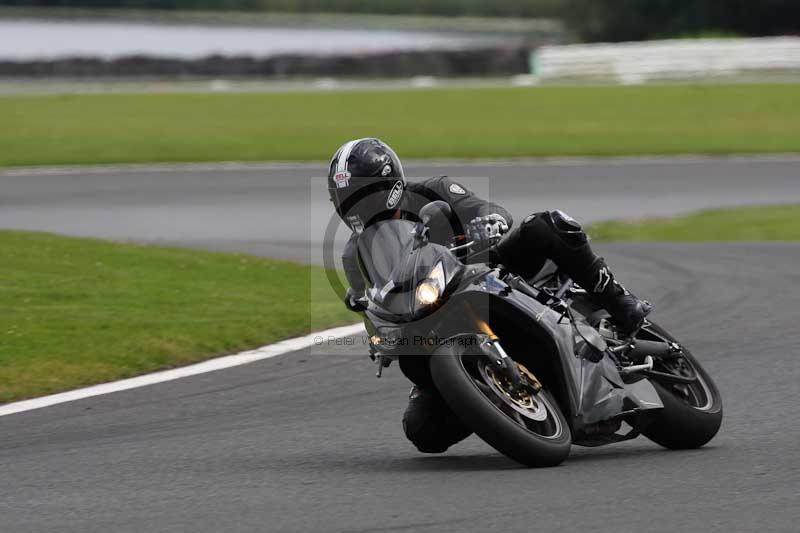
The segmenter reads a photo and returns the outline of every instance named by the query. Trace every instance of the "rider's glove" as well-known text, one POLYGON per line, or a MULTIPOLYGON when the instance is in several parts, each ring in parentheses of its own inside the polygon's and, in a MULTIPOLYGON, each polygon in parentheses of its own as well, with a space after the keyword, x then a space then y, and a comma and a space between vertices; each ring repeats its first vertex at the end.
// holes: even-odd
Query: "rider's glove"
POLYGON ((344 303, 348 310, 355 312, 364 312, 367 308, 362 298, 358 297, 357 293, 351 288, 348 288, 344 297, 344 303))
POLYGON ((508 231, 509 227, 505 218, 498 214, 492 214, 474 218, 467 224, 467 232, 469 239, 474 242, 473 247, 476 249, 484 249, 496 243, 504 233, 508 231))

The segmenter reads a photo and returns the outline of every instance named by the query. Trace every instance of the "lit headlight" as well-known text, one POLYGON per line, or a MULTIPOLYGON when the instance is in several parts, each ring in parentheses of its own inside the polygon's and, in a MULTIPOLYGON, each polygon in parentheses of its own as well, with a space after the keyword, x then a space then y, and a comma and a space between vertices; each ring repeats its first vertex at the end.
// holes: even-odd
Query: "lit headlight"
POLYGON ((444 290, 445 286, 445 277, 442 263, 440 260, 431 271, 427 279, 423 280, 417 287, 416 292, 416 299, 418 304, 422 306, 426 306, 434 304, 439 298, 444 290))
POLYGON ((417 302, 421 305, 430 305, 436 302, 440 295, 440 290, 434 283, 429 280, 425 280, 417 286, 416 295, 417 302))

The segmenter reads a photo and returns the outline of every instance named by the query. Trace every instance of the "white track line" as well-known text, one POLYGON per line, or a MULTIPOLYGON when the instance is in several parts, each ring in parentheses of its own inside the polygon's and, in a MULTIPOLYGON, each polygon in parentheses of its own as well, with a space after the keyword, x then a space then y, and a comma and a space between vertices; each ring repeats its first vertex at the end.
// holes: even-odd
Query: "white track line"
POLYGON ((357 324, 317 332, 301 337, 286 340, 252 350, 218 358, 187 366, 108 383, 13 403, 0 406, 0 416, 4 416, 87 398, 146 386, 238 366, 304 349, 332 338, 346 337, 365 332, 363 324, 357 324))

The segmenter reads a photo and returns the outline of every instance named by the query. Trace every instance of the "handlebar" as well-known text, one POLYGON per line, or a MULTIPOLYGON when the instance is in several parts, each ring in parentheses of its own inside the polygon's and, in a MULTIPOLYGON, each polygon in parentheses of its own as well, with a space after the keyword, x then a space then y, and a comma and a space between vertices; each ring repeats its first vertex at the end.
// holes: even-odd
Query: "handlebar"
POLYGON ((447 247, 450 251, 469 250, 472 245, 474 245, 475 241, 463 242, 467 240, 466 235, 458 235, 453 237, 447 245, 447 247))
MULTIPOLYGON (((467 241, 467 235, 455 235, 445 246, 452 252, 462 252, 459 254, 455 254, 464 262, 471 260, 476 263, 475 258, 482 253, 488 253, 489 247, 480 250, 474 251, 471 249, 475 242, 474 240, 467 241), (463 254, 465 250, 467 254, 463 254)), ((502 236, 498 235, 496 239, 497 243, 501 240, 502 236)))

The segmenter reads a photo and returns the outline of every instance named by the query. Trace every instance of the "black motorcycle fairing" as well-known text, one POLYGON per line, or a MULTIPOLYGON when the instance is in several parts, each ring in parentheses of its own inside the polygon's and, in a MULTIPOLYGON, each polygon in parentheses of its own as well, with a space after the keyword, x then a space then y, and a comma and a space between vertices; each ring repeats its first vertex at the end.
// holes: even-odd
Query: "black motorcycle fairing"
POLYGON ((550 377, 561 378, 563 391, 554 391, 568 418, 572 420, 573 429, 578 436, 582 428, 602 421, 611 419, 633 410, 657 409, 663 406, 653 386, 645 380, 632 384, 624 383, 616 366, 609 357, 603 357, 598 363, 576 356, 577 345, 585 341, 575 333, 570 321, 554 310, 521 291, 510 289, 498 276, 500 272, 496 269, 486 272, 458 290, 448 304, 455 307, 460 299, 468 301, 471 306, 481 308, 479 314, 487 318, 506 346, 507 351, 514 357, 524 357, 532 344, 537 347, 536 357, 560 364, 560 371, 552 371, 550 377))
MULTIPOLYGON (((512 357, 526 365, 550 387, 570 424, 575 440, 579 444, 586 428, 630 414, 663 407, 656 390, 647 380, 625 384, 612 358, 607 356, 592 360, 580 356, 590 326, 578 309, 585 307, 577 300, 570 317, 546 304, 550 298, 536 299, 537 290, 526 284, 524 292, 502 269, 478 265, 465 266, 446 247, 421 239, 413 222, 393 218, 368 227, 358 238, 359 265, 368 283, 366 320, 373 324, 368 330, 376 332, 383 346, 375 348, 384 353, 424 361, 448 344, 445 339, 476 333, 473 315, 488 322, 512 357), (421 309, 416 300, 416 288, 440 262, 443 266, 445 281, 442 295, 436 305, 421 309)), ((421 366, 401 363, 406 371, 421 366)), ((426 379, 425 375, 417 374, 417 379, 426 379)))
POLYGON ((392 319, 398 322, 406 322, 418 319, 435 309, 435 305, 425 308, 416 301, 416 290, 419 284, 428 278, 435 267, 441 262, 444 273, 444 281, 440 301, 444 302, 448 290, 452 290, 464 267, 445 246, 422 240, 417 234, 417 225, 410 221, 398 219, 379 222, 369 227, 359 236, 357 244, 360 267, 369 287, 367 291, 368 309, 386 319, 392 319))

